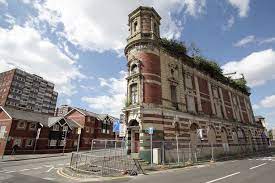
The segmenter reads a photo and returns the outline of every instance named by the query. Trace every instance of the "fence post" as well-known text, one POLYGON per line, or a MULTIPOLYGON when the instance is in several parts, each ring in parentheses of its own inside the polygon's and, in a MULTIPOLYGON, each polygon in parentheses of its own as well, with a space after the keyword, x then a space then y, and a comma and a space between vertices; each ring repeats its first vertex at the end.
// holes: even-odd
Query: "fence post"
POLYGON ((191 146, 191 140, 189 143, 189 160, 191 163, 191 157, 192 159, 191 155, 192 157, 191 146))
POLYGON ((211 143, 211 161, 214 161, 214 154, 213 143, 211 143))
POLYGON ((91 149, 91 153, 93 149, 94 139, 92 139, 91 149))
POLYGON ((165 143, 166 142, 162 141, 162 164, 165 165, 165 143))
POLYGON ((150 134, 150 139, 151 145, 150 149, 151 147, 151 168, 153 165, 153 145, 152 138, 152 134, 150 134))
POLYGON ((177 155, 177 162, 179 166, 179 149, 178 138, 178 134, 176 132, 176 141, 177 155))

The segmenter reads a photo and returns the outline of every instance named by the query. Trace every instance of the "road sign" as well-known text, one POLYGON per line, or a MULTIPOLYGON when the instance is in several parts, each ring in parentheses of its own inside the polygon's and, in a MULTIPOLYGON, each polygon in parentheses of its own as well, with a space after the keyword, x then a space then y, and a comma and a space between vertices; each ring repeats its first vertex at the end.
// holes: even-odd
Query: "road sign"
POLYGON ((154 128, 152 127, 150 127, 146 129, 146 132, 151 135, 153 134, 154 130, 154 128))
POLYGON ((126 135, 126 125, 124 124, 120 124, 119 138, 120 137, 125 137, 126 135))
POLYGON ((37 130, 37 134, 36 139, 39 139, 40 134, 41 130, 41 128, 38 128, 37 130))
POLYGON ((78 128, 77 133, 79 136, 81 133, 81 128, 78 128))
POLYGON ((117 135, 120 131, 120 122, 118 119, 115 123, 114 121, 113 128, 113 133, 114 131, 117 135))

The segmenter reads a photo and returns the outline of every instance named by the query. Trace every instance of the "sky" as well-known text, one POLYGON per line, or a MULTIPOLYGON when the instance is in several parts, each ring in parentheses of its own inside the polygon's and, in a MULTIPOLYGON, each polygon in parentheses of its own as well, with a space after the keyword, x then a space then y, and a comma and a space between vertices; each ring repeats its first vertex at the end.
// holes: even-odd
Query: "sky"
POLYGON ((275 16, 275 0, 269 0, 151 0, 76 0, 0 0, 0 72, 17 67, 31 73, 37 74, 54 83, 59 94, 58 105, 66 104, 87 109, 99 113, 107 113, 117 116, 124 105, 126 89, 126 60, 123 52, 128 34, 128 14, 139 6, 153 6, 162 18, 161 23, 161 36, 182 41, 187 45, 194 44, 201 50, 202 55, 217 62, 224 69, 224 73, 237 72, 237 77, 243 74, 252 90, 251 99, 255 115, 261 115, 265 117, 269 128, 275 127, 275 26, 274 22, 275 16))

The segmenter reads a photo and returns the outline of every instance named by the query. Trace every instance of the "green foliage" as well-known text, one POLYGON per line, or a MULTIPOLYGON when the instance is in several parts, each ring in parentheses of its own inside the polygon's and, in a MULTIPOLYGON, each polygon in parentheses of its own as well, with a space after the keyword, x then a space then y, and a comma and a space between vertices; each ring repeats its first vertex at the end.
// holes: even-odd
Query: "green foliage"
MULTIPOLYGON (((227 85, 248 95, 250 95, 250 89, 246 84, 246 80, 243 78, 235 80, 232 79, 224 76, 221 68, 217 62, 209 60, 201 56, 200 55, 200 49, 196 47, 197 46, 193 43, 192 43, 189 48, 189 52, 191 52, 193 58, 187 59, 186 64, 191 65, 189 66, 194 67, 220 82, 227 85)), ((183 57, 188 58, 188 57, 189 56, 185 57, 187 53, 187 49, 184 43, 176 40, 170 40, 166 38, 161 38, 160 43, 162 47, 163 48, 168 52, 173 55, 183 58, 183 57)))
POLYGON ((172 39, 170 40, 166 38, 161 38, 160 43, 163 48, 170 53, 179 57, 184 56, 186 54, 187 50, 185 44, 182 42, 175 40, 172 39))

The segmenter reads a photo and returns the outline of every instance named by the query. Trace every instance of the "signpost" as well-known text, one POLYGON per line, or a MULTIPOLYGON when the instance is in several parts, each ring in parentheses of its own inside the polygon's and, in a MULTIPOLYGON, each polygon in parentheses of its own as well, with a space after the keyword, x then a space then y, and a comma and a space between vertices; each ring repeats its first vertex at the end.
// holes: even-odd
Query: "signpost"
POLYGON ((66 129, 64 132, 63 130, 64 138, 63 151, 63 156, 64 154, 64 153, 66 146, 67 135, 68 131, 66 129))
POLYGON ((153 144, 152 139, 153 141, 152 137, 154 130, 154 128, 152 127, 148 127, 150 128, 146 129, 147 132, 150 136, 150 140, 151 154, 151 168, 153 165, 153 144))
POLYGON ((79 152, 80 138, 81 132, 81 128, 78 128, 77 132, 78 136, 78 141, 77 148, 77 152, 79 152))
POLYGON ((41 130, 43 126, 40 122, 39 125, 41 126, 37 129, 37 133, 36 137, 35 142, 33 153, 35 153, 38 139, 39 139, 41 130))

